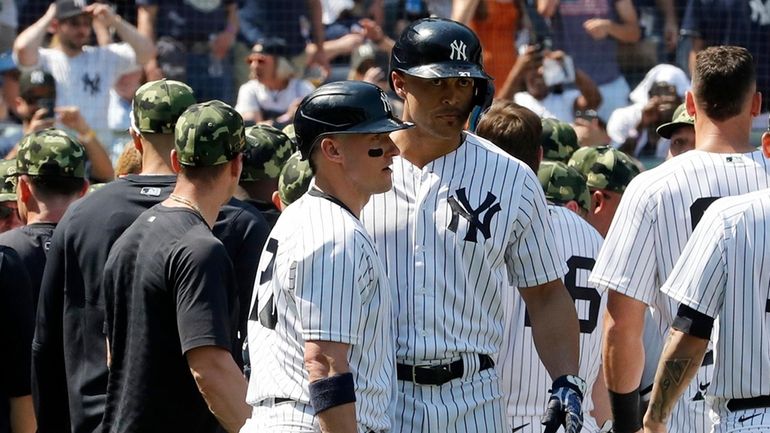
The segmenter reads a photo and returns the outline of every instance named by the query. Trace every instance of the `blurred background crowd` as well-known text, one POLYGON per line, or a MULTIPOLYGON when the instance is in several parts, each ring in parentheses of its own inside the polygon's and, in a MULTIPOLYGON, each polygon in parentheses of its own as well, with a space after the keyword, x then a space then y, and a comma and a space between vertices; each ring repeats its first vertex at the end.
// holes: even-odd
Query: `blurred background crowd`
MULTIPOLYGON (((652 166, 666 158, 673 141, 655 132, 660 125, 671 122, 689 84, 689 68, 696 52, 710 45, 728 44, 748 47, 758 65, 758 89, 764 93, 763 113, 770 107, 770 0, 134 0, 90 4, 85 0, 0 0, 0 157, 14 157, 14 146, 24 134, 55 125, 76 133, 89 151, 90 177, 97 182, 112 179, 121 154, 132 152, 128 133, 132 96, 141 83, 165 77, 189 83, 199 101, 219 99, 235 106, 247 123, 267 123, 281 128, 291 123, 298 101, 321 83, 343 79, 360 79, 377 84, 390 93, 397 111, 400 103, 388 86, 387 69, 392 41, 411 20, 432 15, 451 18, 471 26, 482 39, 485 68, 495 80, 495 98, 512 99, 543 117, 552 117, 574 125, 581 146, 613 145, 652 166)), ((754 138, 766 127, 758 116, 754 138)))

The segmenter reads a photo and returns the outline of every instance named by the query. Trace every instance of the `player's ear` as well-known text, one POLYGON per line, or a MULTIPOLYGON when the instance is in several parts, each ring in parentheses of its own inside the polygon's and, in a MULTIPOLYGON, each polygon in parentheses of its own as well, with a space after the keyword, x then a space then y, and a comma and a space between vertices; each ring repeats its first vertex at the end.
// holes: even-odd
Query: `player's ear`
POLYGON ((342 156, 340 150, 338 139, 335 139, 331 137, 324 137, 319 144, 319 149, 324 157, 325 158, 331 161, 337 162, 341 162, 342 156))
POLYGON ((31 187, 29 183, 29 177, 25 175, 18 176, 17 182, 16 189, 18 200, 19 201, 24 204, 28 203, 32 194, 31 191, 31 187))
POLYGON ((132 128, 129 128, 129 132, 134 146, 136 150, 140 153, 140 156, 143 152, 143 145, 141 141, 141 135, 132 128))
POLYGON ((766 158, 770 158, 770 128, 768 131, 764 132, 761 138, 761 145, 763 153, 764 154, 766 158))
POLYGON ((578 203, 574 200, 571 200, 564 204, 564 207, 575 213, 578 213, 579 207, 578 203))
POLYGON ((761 92, 757 91, 758 92, 755 92, 752 98, 751 114, 753 118, 754 117, 758 116, 761 112, 762 100, 762 96, 761 92))
POLYGON ((274 191, 272 194, 271 198, 272 202, 277 209, 281 211, 285 210, 284 209, 284 206, 282 200, 281 202, 280 196, 278 191, 274 191))
POLYGON ((601 212, 604 200, 604 195, 600 190, 596 190, 591 193, 591 195, 593 214, 597 214, 601 212))
POLYGON ((78 197, 82 197, 87 193, 90 186, 90 182, 86 179, 84 179, 83 186, 79 192, 78 197))
POLYGON ((391 78, 395 92, 401 99, 406 99, 405 82, 403 75, 397 71, 391 71, 391 78))
POLYGON ((179 163, 178 156, 175 148, 170 151, 170 158, 173 172, 178 174, 181 170, 181 164, 179 163))
POLYGON ((696 114, 695 106, 696 106, 692 92, 688 90, 685 95, 685 106, 686 110, 689 115, 694 117, 696 114))

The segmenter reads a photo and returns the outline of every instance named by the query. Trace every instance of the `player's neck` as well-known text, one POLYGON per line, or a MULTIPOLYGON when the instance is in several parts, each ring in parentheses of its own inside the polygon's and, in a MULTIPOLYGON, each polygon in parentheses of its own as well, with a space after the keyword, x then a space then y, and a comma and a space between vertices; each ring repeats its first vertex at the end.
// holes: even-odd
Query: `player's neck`
POLYGON ((757 150, 750 142, 751 118, 747 120, 743 119, 731 119, 721 122, 716 122, 709 119, 702 119, 700 122, 696 121, 696 149, 708 152, 719 153, 748 153, 757 150))
POLYGON ((174 199, 170 197, 163 202, 163 205, 167 207, 183 207, 191 209, 200 214, 210 228, 213 227, 221 207, 225 200, 222 196, 221 188, 212 188, 210 185, 198 187, 185 179, 178 177, 174 190, 172 194, 174 199))
POLYGON ((456 150, 463 141, 462 131, 455 139, 448 140, 444 138, 439 138, 422 132, 418 126, 410 129, 406 130, 397 131, 391 134, 392 139, 400 151, 400 156, 419 168, 423 168, 424 166, 437 159, 456 150))
POLYGON ((371 195, 363 193, 353 186, 347 178, 343 176, 322 176, 320 169, 315 178, 315 185, 324 193, 342 202, 353 214, 356 218, 360 218, 361 211, 369 200, 371 195))

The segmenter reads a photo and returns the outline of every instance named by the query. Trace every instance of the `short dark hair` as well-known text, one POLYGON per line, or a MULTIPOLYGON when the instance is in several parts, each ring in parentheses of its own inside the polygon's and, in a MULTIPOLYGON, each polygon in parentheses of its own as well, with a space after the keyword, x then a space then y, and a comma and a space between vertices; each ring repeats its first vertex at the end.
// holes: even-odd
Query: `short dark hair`
POLYGON ((711 119, 718 121, 723 121, 739 114, 743 108, 746 99, 751 97, 750 92, 756 81, 756 71, 753 58, 749 51, 743 47, 731 46, 713 46, 697 53, 692 82, 692 89, 699 108, 711 119))
POLYGON ((28 176, 30 182, 34 188, 36 197, 42 201, 56 197, 67 196, 67 197, 76 195, 82 190, 85 184, 85 179, 76 177, 52 176, 28 176))
POLYGON ((228 164, 226 163, 210 166, 201 166, 199 167, 182 165, 179 174, 192 182, 207 185, 214 183, 227 168, 228 164))
POLYGON ((476 131, 478 135, 489 140, 512 156, 524 162, 536 173, 539 167, 539 158, 540 138, 542 131, 541 119, 532 111, 512 101, 497 100, 490 107, 480 120, 476 131))

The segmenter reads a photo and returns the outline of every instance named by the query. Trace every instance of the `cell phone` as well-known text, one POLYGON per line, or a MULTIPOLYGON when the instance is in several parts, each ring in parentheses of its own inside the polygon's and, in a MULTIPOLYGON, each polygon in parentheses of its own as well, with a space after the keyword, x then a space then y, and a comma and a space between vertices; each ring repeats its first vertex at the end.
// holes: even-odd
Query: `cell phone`
POLYGON ((38 108, 43 108, 47 110, 44 117, 46 119, 50 119, 55 117, 55 100, 52 98, 42 98, 37 101, 38 108))
POLYGON ((575 75, 574 64, 570 56, 564 56, 563 58, 558 60, 547 57, 543 59, 543 64, 544 70, 543 77, 546 85, 550 87, 572 83, 575 79, 575 75))

